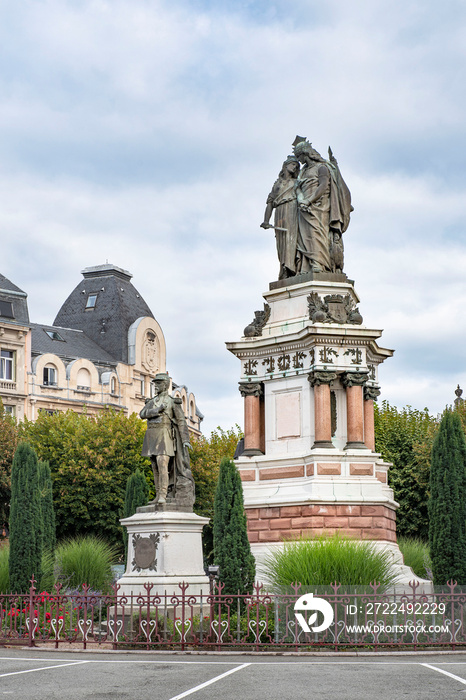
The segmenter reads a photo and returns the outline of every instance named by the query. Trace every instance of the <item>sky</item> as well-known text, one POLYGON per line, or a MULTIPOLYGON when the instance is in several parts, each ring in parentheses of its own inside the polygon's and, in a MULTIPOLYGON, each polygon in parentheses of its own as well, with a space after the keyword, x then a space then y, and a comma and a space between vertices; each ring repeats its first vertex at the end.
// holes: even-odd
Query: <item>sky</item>
POLYGON ((267 196, 296 135, 306 136, 324 156, 330 144, 352 194, 354 210, 345 238, 345 272, 354 281, 366 327, 385 329, 379 344, 396 352, 380 369, 381 399, 437 413, 453 401, 457 383, 466 388, 466 228, 466 89, 466 4, 461 0, 325 0, 22 0, 0 0, 0 272, 28 293, 30 321, 50 324, 86 267, 109 262, 127 269, 165 333, 168 369, 176 383, 187 385, 205 416, 203 432, 243 423, 242 401, 237 388, 241 363, 225 349, 225 342, 239 340, 279 270, 273 233, 260 228, 267 196))

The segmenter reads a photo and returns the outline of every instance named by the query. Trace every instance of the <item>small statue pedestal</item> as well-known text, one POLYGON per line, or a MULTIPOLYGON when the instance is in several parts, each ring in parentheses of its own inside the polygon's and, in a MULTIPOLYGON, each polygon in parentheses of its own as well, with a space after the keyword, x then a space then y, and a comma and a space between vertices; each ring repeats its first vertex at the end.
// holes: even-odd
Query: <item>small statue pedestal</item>
POLYGON ((202 529, 210 519, 196 515, 192 512, 178 511, 176 505, 168 503, 161 506, 149 505, 138 509, 135 515, 119 521, 128 529, 128 551, 126 572, 118 581, 120 587, 119 595, 148 595, 143 584, 150 583, 154 585, 149 595, 180 595, 179 583, 189 583, 187 595, 209 594, 209 579, 204 573, 202 546, 202 529))

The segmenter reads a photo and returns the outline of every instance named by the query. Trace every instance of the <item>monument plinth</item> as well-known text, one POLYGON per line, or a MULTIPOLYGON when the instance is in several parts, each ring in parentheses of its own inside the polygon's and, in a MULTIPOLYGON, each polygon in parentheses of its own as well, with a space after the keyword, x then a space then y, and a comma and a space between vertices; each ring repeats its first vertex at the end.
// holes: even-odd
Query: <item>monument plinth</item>
MULTIPOLYGON (((270 548, 282 546, 282 540, 338 532, 360 539, 373 540, 392 550, 395 561, 402 566, 402 558, 396 543, 396 503, 387 481, 388 466, 374 450, 374 402, 379 394, 378 371, 382 362, 393 355, 393 351, 377 344, 383 331, 365 327, 358 306, 359 300, 352 281, 343 272, 343 234, 347 227, 352 209, 350 195, 331 151, 329 161, 324 160, 304 138, 295 139, 295 155, 287 158, 269 197, 262 227, 274 229, 280 266, 279 277, 263 295, 266 304, 245 329, 242 340, 227 343, 227 348, 242 362, 239 389, 244 399, 244 451, 235 461, 242 478, 250 544, 259 567, 263 556, 270 548), (275 214, 274 225, 268 224, 273 210, 275 214)), ((411 580, 415 578, 410 570, 403 573, 411 580)))
POLYGON ((151 595, 180 594, 179 583, 184 582, 189 584, 188 593, 194 595, 209 594, 209 580, 204 571, 202 545, 202 529, 210 520, 191 513, 167 510, 140 512, 146 509, 142 508, 134 515, 120 521, 128 530, 128 548, 127 567, 124 575, 118 582, 121 587, 119 593, 124 595, 128 594, 141 595, 147 594, 143 584, 152 583, 151 595))

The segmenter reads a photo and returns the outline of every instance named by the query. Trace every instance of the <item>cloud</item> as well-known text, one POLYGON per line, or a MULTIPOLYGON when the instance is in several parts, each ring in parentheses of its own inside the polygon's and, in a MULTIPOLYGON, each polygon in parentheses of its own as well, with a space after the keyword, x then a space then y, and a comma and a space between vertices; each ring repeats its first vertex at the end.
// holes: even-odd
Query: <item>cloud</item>
POLYGON ((208 429, 242 421, 241 400, 236 388, 240 364, 224 348, 224 341, 238 340, 278 270, 273 235, 259 228, 267 196, 296 133, 305 134, 323 154, 331 143, 353 195, 355 210, 345 239, 346 269, 361 297, 360 309, 368 326, 386 328, 381 342, 397 350, 381 371, 383 392, 396 404, 430 405, 437 412, 447 402, 462 373, 465 242, 465 102, 462 86, 465 57, 466 7, 452 0, 442 7, 430 0, 386 3, 297 0, 253 1, 249 2, 137 0, 45 0, 40 4, 30 1, 0 10, 0 133, 0 226, 2 246, 1 272, 29 293, 31 320, 49 322, 80 278, 80 269, 108 260, 133 272, 133 281, 153 311, 167 338, 169 371, 196 394, 208 429))

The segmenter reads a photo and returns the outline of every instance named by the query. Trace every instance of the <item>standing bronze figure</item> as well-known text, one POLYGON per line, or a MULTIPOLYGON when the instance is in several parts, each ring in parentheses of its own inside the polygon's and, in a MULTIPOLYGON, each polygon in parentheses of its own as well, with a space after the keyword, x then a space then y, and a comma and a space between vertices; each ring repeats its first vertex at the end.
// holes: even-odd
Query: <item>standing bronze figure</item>
POLYGON ((296 192, 296 182, 300 168, 298 160, 295 156, 289 156, 284 162, 278 177, 268 197, 263 221, 261 228, 275 228, 277 251, 280 263, 279 280, 293 276, 297 273, 298 210, 296 192), (273 211, 275 209, 274 226, 269 223, 273 211))
POLYGON ((162 505, 171 501, 181 508, 192 509, 195 498, 195 491, 194 482, 190 467, 189 448, 189 433, 185 417, 183 412, 181 399, 171 397, 168 392, 170 381, 168 374, 157 374, 152 381, 156 395, 147 401, 140 413, 140 417, 147 420, 147 428, 143 442, 142 455, 150 458, 153 472, 156 492, 156 497, 153 503, 162 505))
POLYGON ((280 264, 279 280, 299 274, 310 272, 343 272, 343 241, 342 236, 348 227, 352 209, 350 192, 340 173, 337 161, 329 147, 329 160, 325 160, 312 146, 306 138, 297 136, 293 144, 294 155, 287 158, 267 200, 267 205, 262 228, 276 228, 277 250, 280 264), (269 223, 271 215, 275 208, 275 226, 269 223), (303 165, 299 171, 299 163, 303 165))

